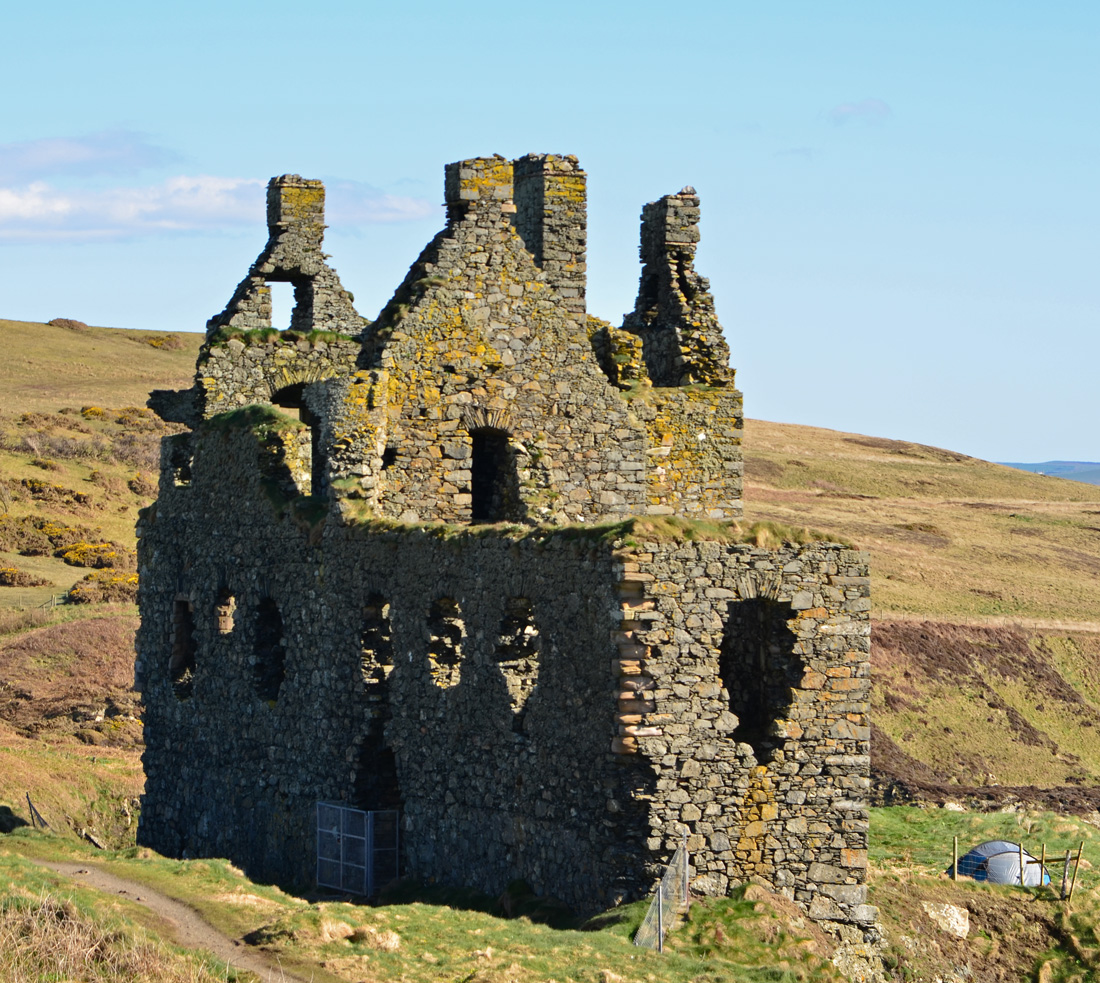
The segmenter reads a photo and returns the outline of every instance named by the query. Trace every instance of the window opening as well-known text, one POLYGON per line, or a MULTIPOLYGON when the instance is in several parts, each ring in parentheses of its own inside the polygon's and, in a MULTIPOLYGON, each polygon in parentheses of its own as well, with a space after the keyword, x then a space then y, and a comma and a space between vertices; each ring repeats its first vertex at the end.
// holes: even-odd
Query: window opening
POLYGON ((448 688, 458 684, 460 677, 460 664, 462 652, 462 642, 465 632, 458 603, 450 598, 442 598, 433 602, 429 617, 430 644, 428 652, 432 681, 441 688, 448 688))
POLYGON ((368 810, 400 809, 402 804, 395 756, 391 748, 385 747, 381 734, 371 734, 365 738, 358 750, 358 758, 352 793, 352 803, 355 807, 368 810))
POLYGON ((502 620, 495 648, 494 657, 504 677, 511 701, 513 733, 523 734, 529 698, 537 685, 539 664, 540 636, 533 620, 531 601, 524 597, 515 597, 508 600, 502 620))
POLYGON ((393 667, 393 654, 390 621, 390 605, 380 594, 371 594, 363 608, 363 618, 360 637, 361 643, 361 669, 364 685, 369 688, 384 686, 393 667))
POLYGON ((730 710, 739 718, 739 724, 732 736, 735 740, 749 743, 760 763, 770 761, 783 739, 775 735, 774 723, 787 718, 793 699, 793 690, 802 676, 802 662, 796 651, 797 637, 787 622, 796 616, 790 605, 762 597, 730 604, 719 662, 719 675, 729 695, 730 710))
POLYGON ((221 634, 228 634, 232 632, 234 627, 234 617, 236 609, 236 599, 228 588, 223 587, 219 592, 215 607, 215 615, 217 626, 217 631, 221 634))
POLYGON ((261 700, 271 703, 277 700, 280 688, 285 678, 285 641, 283 637, 283 622, 277 605, 272 598, 263 598, 256 609, 253 667, 255 690, 261 700))
POLYGON ((397 455, 397 448, 394 446, 388 446, 384 448, 381 464, 382 471, 390 468, 396 463, 397 455))
POLYGON ((194 637, 193 606, 188 600, 179 599, 175 601, 173 609, 171 641, 170 676, 177 699, 184 701, 191 698, 196 664, 196 645, 194 637))
POLYGON ((285 331, 291 327, 295 305, 295 286, 290 282, 269 282, 267 284, 270 290, 271 302, 271 326, 280 331, 285 331))
POLYGON ((325 466, 324 448, 321 437, 321 419, 305 405, 303 396, 304 382, 282 388, 273 394, 272 403, 277 406, 309 428, 309 438, 308 443, 303 442, 299 447, 298 469, 300 473, 295 475, 295 479, 302 494, 320 494, 324 486, 325 466), (308 487, 303 481, 308 474, 308 487))
POLYGON ((169 461, 173 476, 173 485, 178 488, 191 485, 192 474, 191 470, 192 458, 190 440, 183 435, 174 438, 170 444, 169 461))
POLYGON ((519 484, 514 452, 509 445, 508 435, 504 431, 482 427, 471 432, 472 444, 471 473, 471 518, 474 523, 503 521, 520 518, 519 484))

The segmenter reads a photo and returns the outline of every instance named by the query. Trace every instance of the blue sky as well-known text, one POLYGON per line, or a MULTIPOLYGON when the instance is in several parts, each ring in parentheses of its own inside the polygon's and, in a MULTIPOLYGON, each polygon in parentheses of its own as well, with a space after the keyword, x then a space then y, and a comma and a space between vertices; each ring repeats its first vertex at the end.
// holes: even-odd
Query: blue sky
POLYGON ((291 3, 81 4, 61 2, 6 10, 0 125, 0 316, 28 320, 73 317, 101 325, 197 331, 220 309, 264 242, 263 186, 270 175, 294 171, 329 184, 327 251, 364 315, 374 317, 429 237, 442 225, 442 167, 448 161, 485 154, 576 153, 589 175, 589 310, 618 324, 636 291, 638 214, 643 203, 691 183, 703 198, 702 242, 696 267, 711 279, 749 416, 924 442, 998 460, 1099 459, 1097 381, 1100 328, 1100 5, 1082 2, 848 2, 514 3, 291 3))

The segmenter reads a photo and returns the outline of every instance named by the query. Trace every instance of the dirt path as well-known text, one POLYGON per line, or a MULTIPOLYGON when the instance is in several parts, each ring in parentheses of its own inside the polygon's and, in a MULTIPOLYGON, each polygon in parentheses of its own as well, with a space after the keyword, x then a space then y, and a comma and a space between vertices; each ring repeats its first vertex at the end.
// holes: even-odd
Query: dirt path
POLYGON ((253 972, 265 983, 312 983, 311 979, 293 973, 281 967, 276 960, 221 933, 204 921, 197 912, 186 905, 141 884, 114 875, 94 866, 85 864, 36 861, 58 873, 103 892, 118 895, 148 907, 168 923, 174 941, 187 948, 201 948, 210 952, 233 967, 253 972))

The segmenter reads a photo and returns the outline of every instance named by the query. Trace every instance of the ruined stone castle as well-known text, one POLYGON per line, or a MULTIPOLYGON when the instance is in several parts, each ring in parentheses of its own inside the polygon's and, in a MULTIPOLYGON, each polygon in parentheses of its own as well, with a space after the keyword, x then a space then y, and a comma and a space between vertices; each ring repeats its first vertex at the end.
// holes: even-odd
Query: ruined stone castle
POLYGON ((686 835, 695 890, 719 895, 752 877, 789 896, 842 937, 856 942, 875 914, 864 898, 867 851, 869 587, 866 555, 827 541, 769 549, 739 541, 732 521, 742 514, 742 403, 707 281, 694 271, 700 200, 689 186, 642 209, 640 292, 620 328, 586 314, 586 176, 573 156, 468 159, 445 168, 446 227, 426 246, 376 321, 362 319, 322 250, 324 186, 290 174, 268 185, 268 243, 221 313, 209 321, 191 390, 154 393, 149 405, 187 430, 163 441, 159 497, 139 521, 140 609, 136 675, 146 703, 146 788, 138 840, 169 855, 228 856, 255 876, 302 884, 313 878, 317 802, 400 811, 403 873, 498 892, 516 877, 584 912, 643 895, 686 835), (286 330, 272 328, 271 283, 291 282, 296 305, 286 330))

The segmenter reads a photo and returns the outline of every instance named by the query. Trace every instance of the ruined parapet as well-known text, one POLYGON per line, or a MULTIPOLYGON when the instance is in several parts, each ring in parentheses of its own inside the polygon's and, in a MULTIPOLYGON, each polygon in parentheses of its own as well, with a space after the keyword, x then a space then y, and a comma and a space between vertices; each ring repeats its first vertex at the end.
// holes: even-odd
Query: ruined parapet
POLYGON ((643 267, 635 310, 626 316, 622 327, 644 338, 645 358, 651 379, 656 386, 677 386, 695 383, 717 386, 733 385, 734 374, 729 365, 729 350, 718 322, 708 280, 695 272, 693 264, 699 237, 699 198, 689 185, 674 195, 668 195, 644 206, 642 214, 640 254, 643 267))
POLYGON ((586 173, 579 168, 577 157, 547 154, 529 154, 516 160, 513 165, 515 220, 516 230, 566 308, 577 313, 585 312, 586 265, 586 173))
POLYGON ((511 214, 515 209, 512 199, 513 191, 513 164, 498 155, 486 158, 474 158, 446 164, 444 187, 448 224, 453 225, 471 212, 486 212, 498 218, 504 212, 511 214))
POLYGON ((305 179, 296 174, 271 178, 267 192, 268 243, 222 313, 207 322, 207 337, 212 338, 225 329, 235 332, 269 329, 273 328, 270 282, 288 282, 293 285, 295 302, 289 327, 293 332, 306 334, 316 330, 358 336, 367 323, 353 308, 351 294, 343 288, 335 271, 326 264, 323 250, 325 190, 322 181, 305 179))
POLYGON ((590 343, 600 368, 611 383, 621 390, 630 391, 650 384, 644 362, 642 341, 638 336, 613 326, 608 322, 590 315, 586 321, 590 343))

